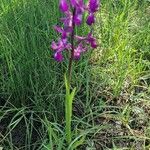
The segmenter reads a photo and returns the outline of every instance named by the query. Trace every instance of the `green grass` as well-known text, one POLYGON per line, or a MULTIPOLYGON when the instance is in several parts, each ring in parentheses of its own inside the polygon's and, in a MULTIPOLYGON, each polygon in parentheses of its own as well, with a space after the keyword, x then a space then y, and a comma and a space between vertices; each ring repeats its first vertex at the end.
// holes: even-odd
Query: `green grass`
POLYGON ((62 83, 58 82, 60 77, 63 70, 63 65, 57 64, 52 60, 50 48, 50 43, 56 36, 52 30, 52 26, 58 22, 59 14, 57 10, 57 4, 50 1, 45 1, 41 2, 36 0, 32 1, 10 1, 4 5, 2 0, 3 10, 1 15, 1 19, 2 25, 0 29, 1 35, 1 48, 2 54, 1 58, 2 64, 2 89, 2 93, 6 98, 10 96, 12 103, 19 106, 22 104, 28 105, 32 102, 36 102, 37 107, 43 105, 43 107, 51 104, 55 99, 56 95, 61 98, 61 93, 59 89, 61 84, 62 83), (56 17, 51 17, 54 15, 56 17))
POLYGON ((150 41, 149 31, 150 27, 149 20, 147 16, 149 16, 149 12, 148 2, 144 1, 140 3, 141 6, 139 7, 138 1, 129 1, 123 0, 118 2, 110 1, 112 2, 102 2, 102 10, 100 16, 101 20, 96 27, 100 34, 98 35, 101 42, 101 51, 98 51, 98 54, 101 55, 101 59, 98 59, 98 66, 100 63, 100 66, 94 68, 96 75, 100 71, 99 75, 102 79, 106 80, 106 84, 109 84, 114 92, 114 96, 118 95, 122 89, 124 82, 128 79, 132 87, 139 81, 139 77, 143 75, 146 67, 146 61, 149 65, 148 59, 149 55, 150 41), (101 71, 99 68, 102 66, 101 71), (144 12, 143 10, 148 10, 144 12), (147 57, 147 59, 144 58, 147 57))
MULTIPOLYGON (((77 149, 110 149, 114 150, 121 149, 135 150, 139 148, 143 150, 148 150, 150 147, 150 122, 149 118, 150 104, 150 44, 150 2, 147 0, 102 0, 101 9, 97 14, 97 23, 95 26, 95 35, 98 39, 99 47, 95 50, 87 54, 78 62, 74 63, 74 68, 72 82, 72 87, 77 87, 77 92, 73 106, 73 118, 72 122, 74 131, 73 136, 73 140, 69 147, 76 141, 83 137, 85 138, 83 145, 77 149)), ((67 60, 61 64, 54 61, 52 57, 53 53, 50 48, 51 40, 56 40, 58 36, 54 31, 52 26, 58 23, 61 15, 58 10, 58 3, 51 0, 0 0, 0 105, 0 121, 3 125, 0 129, 8 128, 0 133, 0 146, 7 150, 15 150, 19 149, 26 150, 44 150, 55 149, 59 150, 66 149, 64 125, 64 109, 65 87, 63 79, 67 66, 67 60), (21 140, 17 140, 17 133, 21 140)), ((83 26, 78 32, 84 34, 89 30, 83 26)))

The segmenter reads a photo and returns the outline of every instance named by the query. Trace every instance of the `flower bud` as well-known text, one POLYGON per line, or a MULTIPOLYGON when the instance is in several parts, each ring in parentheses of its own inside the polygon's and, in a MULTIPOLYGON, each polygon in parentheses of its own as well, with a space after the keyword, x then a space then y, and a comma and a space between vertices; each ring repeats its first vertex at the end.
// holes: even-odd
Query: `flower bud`
POLYGON ((91 13, 87 18, 87 19, 86 23, 91 26, 94 22, 95 24, 95 18, 93 13, 91 13))

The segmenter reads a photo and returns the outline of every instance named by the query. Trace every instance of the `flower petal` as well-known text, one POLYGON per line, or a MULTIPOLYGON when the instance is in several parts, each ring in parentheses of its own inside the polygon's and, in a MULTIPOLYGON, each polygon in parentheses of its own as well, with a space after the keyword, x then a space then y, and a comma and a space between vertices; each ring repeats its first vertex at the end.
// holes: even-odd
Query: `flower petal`
POLYGON ((54 26, 55 31, 56 31, 60 33, 64 32, 63 31, 63 29, 62 28, 58 26, 54 26))
POLYGON ((84 47, 83 46, 81 42, 77 47, 77 48, 74 49, 74 59, 78 60, 79 59, 80 59, 81 52, 82 54, 84 52, 88 49, 84 47))
POLYGON ((59 62, 63 61, 63 57, 62 53, 58 52, 57 51, 54 55, 55 60, 59 62))
POLYGON ((74 22, 76 25, 80 25, 82 22, 82 14, 76 14, 74 17, 74 22))
POLYGON ((57 50, 58 47, 56 43, 53 41, 51 45, 51 47, 53 50, 57 50))
POLYGON ((65 0, 60 0, 59 7, 62 12, 64 12, 68 11, 69 7, 67 1, 65 0))
POLYGON ((93 48, 97 48, 98 44, 97 46, 96 40, 93 40, 91 43, 91 47, 93 48))

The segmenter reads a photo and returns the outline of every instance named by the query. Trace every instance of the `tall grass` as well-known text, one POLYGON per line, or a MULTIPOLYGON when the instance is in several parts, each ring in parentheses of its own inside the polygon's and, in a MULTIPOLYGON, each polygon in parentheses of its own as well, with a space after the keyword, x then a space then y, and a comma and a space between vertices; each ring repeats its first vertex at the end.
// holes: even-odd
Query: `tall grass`
POLYGON ((1 25, 0 29, 1 37, 0 35, 1 63, 1 94, 6 100, 10 95, 11 103, 17 106, 24 105, 29 105, 33 103, 40 109, 52 105, 54 101, 60 105, 61 101, 62 93, 61 84, 61 79, 63 67, 61 64, 56 64, 53 60, 50 50, 50 45, 51 39, 55 39, 57 35, 53 33, 52 26, 57 23, 60 14, 59 13, 57 5, 57 2, 51 1, 37 1, 39 0, 27 1, 22 0, 20 1, 10 1, 2 0, 1 3, 1 25))
MULTIPOLYGON (((53 60, 50 45, 52 39, 57 39, 57 35, 53 31, 52 26, 59 22, 60 14, 58 10, 58 1, 50 0, 0 0, 0 109, 0 120, 8 129, 4 135, 0 133, 0 145, 7 149, 40 149, 44 150, 56 148, 59 150, 66 149, 65 144, 65 137, 63 128, 64 124, 64 98, 65 90, 63 80, 64 73, 68 62, 57 63, 53 60), (13 142, 13 131, 22 127, 25 123, 25 129, 23 130, 25 134, 24 146, 17 147, 13 142), (35 132, 38 138, 34 141, 33 139, 35 132), (5 118, 8 122, 5 124, 5 118)), ((122 122, 126 130, 129 130, 130 135, 126 137, 119 137, 121 142, 123 138, 131 138, 135 143, 137 140, 147 142, 150 137, 147 131, 149 131, 149 121, 147 116, 147 112, 143 113, 146 120, 146 123, 143 137, 133 135, 131 121, 136 121, 140 118, 134 118, 133 114, 137 107, 137 102, 142 103, 142 109, 149 107, 149 96, 150 92, 149 87, 150 51, 150 2, 145 0, 102 0, 101 9, 97 17, 97 25, 95 25, 95 34, 97 37, 99 45, 98 49, 87 54, 79 62, 75 62, 74 67, 72 82, 73 87, 77 87, 77 94, 74 101, 73 125, 74 131, 73 138, 76 137, 70 146, 84 136, 85 140, 82 149, 89 148, 96 148, 96 145, 100 145, 104 149, 116 147, 115 138, 111 141, 112 145, 104 144, 100 137, 105 138, 104 134, 106 134, 114 127, 110 125, 108 120, 112 120, 122 122), (143 88, 138 90, 137 94, 135 87, 139 86, 143 88), (117 101, 117 106, 112 102, 117 101), (121 102, 121 100, 126 100, 126 102, 121 102), (107 119, 98 119, 102 117, 107 119)), ((88 29, 77 29, 80 34, 88 32, 88 29)), ((150 145, 142 144, 143 149, 150 145)))
POLYGON ((98 37, 100 41, 101 50, 94 53, 94 58, 100 56, 95 63, 99 64, 93 69, 95 75, 97 74, 104 84, 105 88, 108 85, 113 91, 113 96, 118 96, 126 84, 131 84, 129 85, 131 88, 135 85, 139 83, 139 79, 144 73, 146 66, 149 66, 149 62, 148 64, 150 54, 149 50, 150 46, 150 40, 149 32, 150 26, 149 22, 150 20, 148 16, 150 16, 149 12, 148 1, 135 1, 137 0, 132 1, 128 0, 113 1, 109 1, 105 0, 107 1, 102 1, 102 9, 100 14, 98 15, 100 19, 96 26, 96 30, 99 34, 98 37))

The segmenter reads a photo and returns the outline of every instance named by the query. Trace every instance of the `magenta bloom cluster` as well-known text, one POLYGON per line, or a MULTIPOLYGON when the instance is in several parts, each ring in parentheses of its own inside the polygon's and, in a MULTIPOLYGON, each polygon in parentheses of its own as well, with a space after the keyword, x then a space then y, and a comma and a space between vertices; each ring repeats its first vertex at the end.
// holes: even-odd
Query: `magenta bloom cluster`
POLYGON ((83 53, 88 50, 88 46, 89 44, 92 48, 96 48, 97 46, 96 39, 92 36, 92 32, 88 33, 88 35, 84 37, 82 36, 75 35, 74 29, 75 31, 75 26, 79 26, 82 24, 83 20, 83 16, 86 11, 88 14, 86 20, 87 25, 91 27, 95 22, 95 12, 98 11, 99 7, 99 0, 88 0, 88 1, 85 5, 84 0, 60 0, 59 5, 59 9, 64 13, 64 17, 60 19, 63 24, 63 27, 58 26, 54 26, 54 28, 57 32, 61 34, 61 36, 58 40, 57 42, 53 41, 51 46, 54 51, 54 58, 59 62, 63 61, 63 53, 65 50, 68 51, 73 51, 73 59, 79 59, 82 53, 83 53), (70 41, 73 40, 73 42, 70 41))

